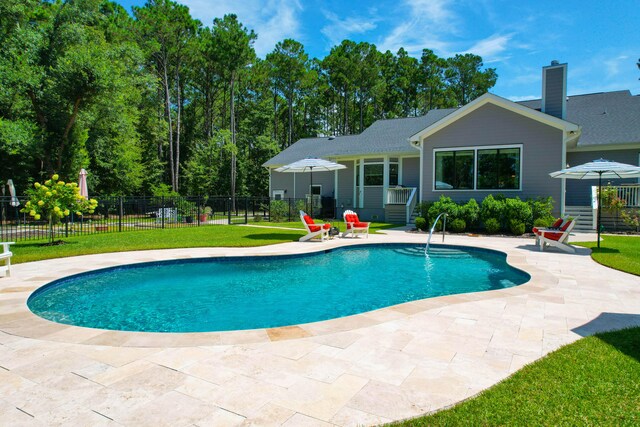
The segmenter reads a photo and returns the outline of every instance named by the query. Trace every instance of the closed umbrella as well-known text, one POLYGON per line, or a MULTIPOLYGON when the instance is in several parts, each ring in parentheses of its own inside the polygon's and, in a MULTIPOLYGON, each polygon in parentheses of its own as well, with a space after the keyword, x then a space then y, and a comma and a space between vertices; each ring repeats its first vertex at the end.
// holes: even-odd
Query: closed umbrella
POLYGON ((581 179, 598 179, 598 201, 597 224, 597 234, 598 236, 597 245, 600 249, 601 217, 601 196, 602 178, 609 179, 619 179, 640 177, 640 167, 606 160, 601 158, 584 164, 568 168, 555 172, 550 173, 550 176, 554 178, 581 179))
POLYGON ((88 199, 88 195, 87 182, 86 178, 87 176, 87 171, 83 168, 82 168, 79 174, 79 180, 78 184, 80 191, 80 195, 84 197, 86 199, 88 199))
POLYGON ((13 207, 17 207, 21 204, 20 203, 16 195, 15 187, 11 178, 7 180, 7 185, 9 189, 10 197, 10 205, 13 207))

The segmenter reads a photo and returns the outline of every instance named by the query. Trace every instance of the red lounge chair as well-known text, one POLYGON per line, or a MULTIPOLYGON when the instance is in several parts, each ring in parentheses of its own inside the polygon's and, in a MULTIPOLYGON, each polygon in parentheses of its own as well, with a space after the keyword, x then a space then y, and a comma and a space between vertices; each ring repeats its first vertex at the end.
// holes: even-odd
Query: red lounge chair
POLYGON ((325 238, 329 236, 330 224, 315 224, 314 220, 308 215, 304 211, 300 210, 300 217, 303 223, 308 234, 300 238, 299 241, 302 242, 307 241, 314 238, 319 237, 322 242, 325 238))
POLYGON ((532 230, 534 234, 536 241, 536 245, 540 244, 539 243, 539 235, 544 231, 558 231, 563 226, 567 223, 571 216, 566 215, 566 216, 557 219, 550 227, 546 228, 541 228, 533 227, 532 230))
POLYGON ((352 234, 354 238, 356 233, 364 233, 368 239, 369 228, 370 224, 369 222, 360 222, 357 213, 350 210, 345 210, 343 216, 346 226, 345 232, 343 232, 342 237, 346 237, 348 234, 352 234))
POLYGON ((539 232, 538 237, 540 251, 544 251, 545 246, 553 246, 563 251, 570 253, 575 253, 575 248, 567 243, 569 235, 575 224, 575 219, 571 218, 557 231, 550 231, 544 230, 539 232))

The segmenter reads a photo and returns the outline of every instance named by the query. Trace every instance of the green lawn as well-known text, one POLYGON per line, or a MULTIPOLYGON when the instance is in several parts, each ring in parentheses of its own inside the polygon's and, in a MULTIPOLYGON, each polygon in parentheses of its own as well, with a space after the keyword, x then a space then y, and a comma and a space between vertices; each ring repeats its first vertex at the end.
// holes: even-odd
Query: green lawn
POLYGON ((11 249, 14 254, 12 262, 16 263, 63 257, 110 252, 157 249, 200 247, 240 247, 261 246, 285 242, 295 241, 305 234, 303 230, 299 232, 284 229, 247 227, 220 225, 210 225, 201 227, 188 227, 176 229, 159 229, 144 231, 133 231, 118 233, 104 233, 92 235, 64 238, 64 245, 42 247, 43 240, 22 242, 12 245, 11 249))
POLYGON ((555 352, 517 372, 511 377, 483 392, 475 398, 457 405, 452 408, 424 417, 395 424, 403 426, 468 426, 599 425, 621 426, 626 425, 640 425, 640 327, 625 330, 600 334, 582 339, 555 352))
POLYGON ((572 244, 578 245, 592 249, 592 258, 597 262, 603 265, 619 270, 631 273, 636 275, 640 275, 640 236, 628 236, 606 235, 602 237, 600 248, 597 248, 597 242, 577 242, 572 244))
MULTIPOLYGON (((300 232, 285 229, 220 225, 210 225, 199 227, 192 227, 106 233, 82 236, 63 238, 64 244, 57 246, 43 246, 44 240, 20 242, 10 247, 14 255, 11 262, 18 263, 64 257, 111 252, 158 249, 198 247, 242 247, 261 246, 285 242, 296 241, 305 234, 304 227, 300 221, 281 223, 260 222, 249 224, 272 227, 298 228, 300 232)), ((382 223, 371 223, 370 230, 373 234, 378 230, 392 228, 396 225, 382 223)), ((344 231, 344 223, 337 221, 331 223, 344 231)))

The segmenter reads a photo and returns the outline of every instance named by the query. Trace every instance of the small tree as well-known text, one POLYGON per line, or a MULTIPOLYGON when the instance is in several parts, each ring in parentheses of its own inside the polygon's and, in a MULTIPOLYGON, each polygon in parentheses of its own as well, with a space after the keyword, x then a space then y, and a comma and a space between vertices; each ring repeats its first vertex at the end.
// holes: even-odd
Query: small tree
POLYGON ((55 174, 49 179, 42 184, 35 182, 33 188, 26 190, 26 194, 29 198, 21 212, 27 213, 36 220, 43 218, 47 220, 49 225, 49 242, 52 243, 54 235, 53 229, 53 225, 58 223, 61 219, 67 217, 73 212, 80 217, 84 212, 93 213, 97 205, 97 201, 93 199, 88 200, 81 196, 79 186, 75 183, 66 183, 62 180, 58 180, 59 176, 55 174))

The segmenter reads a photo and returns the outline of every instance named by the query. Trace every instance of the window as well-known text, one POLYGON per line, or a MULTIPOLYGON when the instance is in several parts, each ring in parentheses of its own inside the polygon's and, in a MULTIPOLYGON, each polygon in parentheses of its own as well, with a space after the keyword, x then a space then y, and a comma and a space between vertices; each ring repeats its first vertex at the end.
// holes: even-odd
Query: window
POLYGON ((273 190, 273 199, 276 200, 282 200, 284 197, 284 190, 273 190))
POLYGON ((310 194, 314 195, 321 195, 322 187, 322 185, 315 185, 315 184, 310 187, 310 194))
POLYGON ((519 190, 521 186, 521 157, 522 151, 521 146, 494 146, 496 147, 468 148, 453 150, 435 150, 434 155, 434 190, 519 190))
POLYGON ((519 189, 520 185, 520 148, 502 148, 498 149, 478 150, 478 174, 477 189, 519 189))
POLYGON ((398 163, 389 163, 389 186, 397 186, 398 184, 399 171, 399 167, 398 163))
POLYGON ((383 164, 364 164, 364 186, 383 186, 383 164))
POLYGON ((435 153, 435 190, 458 189, 474 189, 474 150, 460 150, 458 151, 439 151, 435 153))

